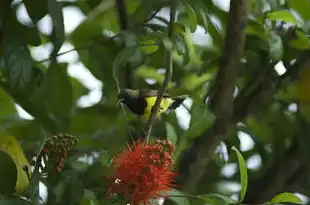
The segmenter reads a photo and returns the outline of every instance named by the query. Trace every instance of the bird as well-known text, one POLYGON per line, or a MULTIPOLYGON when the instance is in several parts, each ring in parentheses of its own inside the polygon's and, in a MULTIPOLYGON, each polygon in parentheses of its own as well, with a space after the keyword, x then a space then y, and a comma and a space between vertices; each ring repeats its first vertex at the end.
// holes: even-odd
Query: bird
MULTIPOLYGON (((147 121, 150 115, 151 115, 152 109, 156 101, 159 90, 143 89, 136 90, 130 89, 121 89, 118 93, 117 97, 118 101, 118 104, 121 103, 125 104, 130 111, 140 117, 143 121, 147 121)), ((171 97, 168 93, 164 93, 160 106, 156 114, 157 117, 161 115, 163 113, 168 111, 169 112, 174 110, 179 107, 188 96, 187 95, 183 95, 174 97, 171 97)))

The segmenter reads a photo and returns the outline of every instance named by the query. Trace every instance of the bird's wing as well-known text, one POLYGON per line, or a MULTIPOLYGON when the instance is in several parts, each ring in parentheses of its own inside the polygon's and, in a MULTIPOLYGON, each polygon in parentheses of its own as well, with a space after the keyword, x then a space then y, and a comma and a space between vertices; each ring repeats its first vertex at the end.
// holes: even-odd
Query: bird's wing
POLYGON ((173 102, 174 101, 169 107, 168 110, 174 110, 179 107, 188 96, 186 95, 181 95, 183 96, 178 96, 173 98, 173 102))

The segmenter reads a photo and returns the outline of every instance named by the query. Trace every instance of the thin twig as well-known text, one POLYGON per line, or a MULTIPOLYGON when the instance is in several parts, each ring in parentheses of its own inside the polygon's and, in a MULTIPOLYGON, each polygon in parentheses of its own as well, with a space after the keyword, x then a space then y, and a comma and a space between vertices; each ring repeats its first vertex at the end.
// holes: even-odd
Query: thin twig
MULTIPOLYGON (((163 82, 162 86, 159 91, 154 105, 152 108, 152 111, 150 115, 147 123, 146 130, 145 134, 146 142, 148 142, 151 131, 152 125, 152 123, 156 115, 161 103, 164 94, 171 79, 173 70, 173 69, 172 49, 167 52, 167 65, 164 82, 163 82)), ((170 21, 168 29, 168 38, 172 39, 173 33, 173 25, 175 20, 176 10, 176 4, 175 0, 171 0, 170 15, 170 21)))
MULTIPOLYGON (((84 49, 88 47, 93 44, 94 44, 94 42, 91 42, 87 43, 87 44, 80 47, 74 48, 71 49, 63 52, 57 53, 56 56, 53 57, 56 57, 67 54, 68 53, 79 50, 84 49)), ((50 57, 47 58, 36 62, 38 64, 39 64, 52 60, 52 58, 50 57)))
POLYGON ((154 11, 143 23, 144 24, 146 24, 150 21, 158 14, 161 9, 158 9, 154 11))
MULTIPOLYGON (((69 50, 62 52, 56 54, 56 57, 67 54, 68 53, 75 51, 81 50, 87 48, 92 45, 97 44, 99 43, 96 41, 91 41, 84 45, 79 47, 73 48, 69 50)), ((50 57, 47 58, 36 62, 36 64, 40 64, 45 62, 48 61, 52 60, 52 58, 50 57)), ((115 35, 104 40, 103 43, 107 42, 114 39, 120 35, 118 34, 115 35)))

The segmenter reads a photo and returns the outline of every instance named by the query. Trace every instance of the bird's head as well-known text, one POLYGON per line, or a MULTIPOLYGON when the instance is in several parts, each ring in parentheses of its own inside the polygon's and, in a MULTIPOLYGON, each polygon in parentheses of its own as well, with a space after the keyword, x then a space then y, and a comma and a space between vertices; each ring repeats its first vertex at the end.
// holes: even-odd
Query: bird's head
POLYGON ((118 100, 117 104, 121 103, 125 103, 128 100, 132 98, 138 97, 138 91, 129 89, 123 89, 121 90, 120 90, 117 96, 117 100, 118 100))

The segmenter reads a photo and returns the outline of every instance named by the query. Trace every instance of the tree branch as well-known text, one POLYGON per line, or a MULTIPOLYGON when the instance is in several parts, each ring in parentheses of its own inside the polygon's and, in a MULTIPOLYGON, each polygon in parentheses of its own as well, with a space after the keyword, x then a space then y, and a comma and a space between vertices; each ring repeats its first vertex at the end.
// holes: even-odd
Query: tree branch
POLYGON ((261 178, 256 181, 249 182, 250 185, 248 191, 244 200, 245 203, 262 203, 269 200, 277 194, 285 190, 283 190, 286 185, 288 180, 298 171, 302 164, 302 163, 298 156, 298 148, 296 144, 289 149, 285 152, 281 158, 274 163, 272 167, 269 168, 264 177, 261 178))
MULTIPOLYGON (((118 10, 119 20, 120 29, 123 31, 125 31, 129 29, 128 26, 128 16, 127 14, 125 0, 116 0, 116 5, 118 10)), ((131 89, 135 87, 135 82, 134 75, 132 71, 132 69, 129 63, 126 63, 125 66, 124 73, 123 78, 124 76, 125 87, 131 89)), ((126 42, 124 42, 123 45, 124 48, 126 46, 126 42)))
MULTIPOLYGON (((305 51, 299 56, 294 64, 289 67, 287 67, 287 71, 284 75, 280 76, 274 73, 273 65, 270 65, 263 69, 259 69, 262 71, 260 76, 255 75, 248 85, 244 89, 239 92, 238 96, 235 100, 234 105, 234 109, 233 124, 241 121, 247 116, 258 112, 262 106, 268 101, 272 99, 272 97, 279 89, 283 89, 287 84, 296 80, 299 74, 302 70, 310 67, 310 51, 305 51)), ((200 147, 204 140, 206 144, 204 148, 206 153, 208 149, 211 149, 210 154, 210 159, 212 157, 214 148, 217 144, 215 140, 217 137, 214 130, 208 129, 202 136, 195 139, 190 149, 186 151, 182 157, 182 161, 179 170, 178 184, 183 184, 188 179, 189 171, 189 165, 199 157, 199 145, 200 147), (210 146, 208 146, 207 140, 209 140, 210 146)), ((204 171, 204 175, 207 173, 204 171)), ((259 193, 257 190, 255 193, 259 193)), ((221 129, 220 127, 217 129, 221 129)))
MULTIPOLYGON (((152 106, 152 111, 147 123, 145 135, 147 142, 148 140, 151 132, 152 124, 153 121, 159 108, 164 94, 171 79, 173 70, 173 65, 172 50, 167 51, 167 65, 164 82, 163 83, 158 93, 157 98, 153 107, 152 106)), ((168 30, 168 38, 172 39, 174 33, 173 26, 175 20, 176 12, 176 4, 175 0, 171 0, 170 13, 170 20, 168 30)))
POLYGON ((225 42, 223 52, 223 54, 217 76, 211 89, 212 93, 210 100, 210 106, 216 117, 216 120, 214 124, 202 138, 198 150, 198 155, 193 163, 189 166, 189 175, 186 180, 183 188, 188 192, 193 192, 196 186, 203 175, 206 167, 210 160, 214 150, 219 140, 225 136, 233 127, 232 117, 233 115, 233 95, 235 87, 235 83, 238 73, 238 69, 245 41, 247 20, 248 18, 248 0, 235 0, 230 2, 230 6, 229 19, 225 42))
MULTIPOLYGON (((60 52, 55 55, 56 57, 64 55, 71 52, 80 50, 85 49, 92 45, 97 44, 98 44, 98 41, 92 41, 82 46, 73 48, 63 52, 60 52)), ((120 35, 118 34, 115 35, 106 39, 102 42, 101 43, 103 44, 109 41, 114 39, 120 35)), ((49 56, 48 58, 35 62, 36 64, 40 64, 45 62, 48 61, 52 60, 51 56, 50 58, 49 56)))

